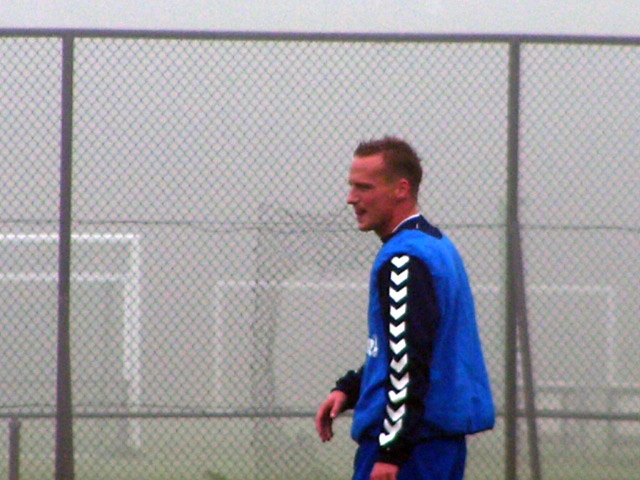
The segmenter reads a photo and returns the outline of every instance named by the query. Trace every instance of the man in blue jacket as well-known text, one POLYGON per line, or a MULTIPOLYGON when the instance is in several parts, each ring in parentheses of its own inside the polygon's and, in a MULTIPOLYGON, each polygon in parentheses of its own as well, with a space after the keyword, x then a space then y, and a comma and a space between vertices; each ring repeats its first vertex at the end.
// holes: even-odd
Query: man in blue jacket
POLYGON ((420 159, 410 145, 398 138, 386 137, 360 144, 355 151, 349 175, 350 190, 347 201, 353 207, 360 231, 375 231, 383 244, 374 262, 371 274, 368 319, 369 335, 366 361, 359 370, 349 372, 337 381, 335 387, 319 408, 316 418, 316 428, 323 442, 332 439, 332 420, 343 411, 354 407, 352 436, 359 446, 354 465, 354 480, 454 480, 463 478, 466 458, 466 435, 491 429, 495 421, 494 407, 478 332, 471 289, 461 257, 451 241, 419 213, 418 193, 422 175, 420 159))

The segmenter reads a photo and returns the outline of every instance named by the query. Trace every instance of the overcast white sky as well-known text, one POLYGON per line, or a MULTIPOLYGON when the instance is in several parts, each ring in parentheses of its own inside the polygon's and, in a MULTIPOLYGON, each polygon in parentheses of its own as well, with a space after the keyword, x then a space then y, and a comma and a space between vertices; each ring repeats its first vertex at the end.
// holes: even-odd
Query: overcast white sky
POLYGON ((0 0, 0 28, 51 28, 55 27, 112 29, 278 31, 319 32, 401 32, 424 33, 532 33, 610 35, 640 35, 640 0, 314 0, 110 0, 0 0))

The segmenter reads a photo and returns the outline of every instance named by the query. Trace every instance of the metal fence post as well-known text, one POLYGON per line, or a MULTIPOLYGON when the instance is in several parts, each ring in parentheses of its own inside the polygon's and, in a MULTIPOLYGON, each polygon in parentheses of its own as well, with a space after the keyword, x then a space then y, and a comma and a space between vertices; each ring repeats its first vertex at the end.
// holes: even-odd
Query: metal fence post
POLYGON ((21 423, 18 418, 14 417, 10 419, 9 426, 9 480, 19 480, 20 445, 20 431, 21 423))
POLYGON ((55 467, 55 480, 74 480, 72 424, 71 374, 70 345, 70 324, 69 320, 70 300, 71 215, 72 142, 73 64, 73 35, 65 34, 62 38, 62 88, 61 133, 60 200, 58 294, 58 326, 57 375, 55 467))
POLYGON ((519 106, 520 44, 518 40, 511 40, 509 51, 508 123, 507 172, 508 176, 507 191, 507 246, 505 298, 506 310, 505 341, 505 480, 515 480, 517 476, 517 310, 515 280, 516 273, 515 264, 515 252, 518 216, 518 152, 519 106))
POLYGON ((519 40, 513 40, 510 45, 509 82, 508 184, 507 225, 507 281, 506 290, 507 297, 506 373, 505 424, 506 432, 506 479, 517 479, 517 363, 518 339, 520 339, 527 425, 531 475, 536 480, 542 479, 539 455, 533 382, 533 369, 529 341, 523 259, 520 230, 519 211, 519 143, 520 62, 521 54, 519 40))

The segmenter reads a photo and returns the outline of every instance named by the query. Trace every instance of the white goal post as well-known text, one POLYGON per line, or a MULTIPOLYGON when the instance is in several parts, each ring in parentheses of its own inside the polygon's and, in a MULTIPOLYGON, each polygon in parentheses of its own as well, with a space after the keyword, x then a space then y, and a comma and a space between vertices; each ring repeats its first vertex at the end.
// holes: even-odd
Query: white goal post
MULTIPOLYGON (((123 352, 122 373, 127 385, 127 409, 137 411, 141 403, 142 391, 141 352, 141 300, 140 296, 141 270, 141 252, 140 235, 131 233, 87 233, 71 235, 72 244, 119 244, 128 246, 128 254, 125 272, 107 273, 94 271, 71 273, 71 281, 81 283, 109 283, 121 285, 123 293, 122 340, 123 352)), ((0 245, 11 244, 18 245, 57 244, 59 240, 58 234, 37 233, 15 233, 13 234, 0 234, 0 245)), ((35 272, 25 271, 12 273, 0 271, 0 283, 58 283, 58 272, 35 272)), ((140 448, 142 443, 141 426, 139 419, 129 419, 127 441, 130 447, 140 448)))

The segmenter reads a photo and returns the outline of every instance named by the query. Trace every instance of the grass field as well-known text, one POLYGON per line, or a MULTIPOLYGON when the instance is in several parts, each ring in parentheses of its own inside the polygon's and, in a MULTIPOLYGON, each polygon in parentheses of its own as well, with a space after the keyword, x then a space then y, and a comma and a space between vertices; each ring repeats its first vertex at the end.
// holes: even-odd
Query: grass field
MULTIPOLYGON (((179 420, 144 420, 144 441, 139 451, 128 450, 121 441, 122 425, 114 425, 117 421, 78 421, 75 430, 75 474, 79 480, 332 480, 349 479, 355 446, 348 436, 349 420, 339 421, 336 427, 336 438, 326 445, 316 439, 312 419, 262 420, 183 419, 179 420)), ((581 425, 582 436, 561 437, 540 435, 543 478, 554 480, 630 480, 638 477, 638 440, 610 444, 581 425)), ((23 423, 21 447, 21 480, 52 478, 54 470, 52 421, 27 421, 23 423)), ((504 478, 504 449, 500 421, 496 430, 470 438, 466 480, 496 480, 504 478)), ((518 479, 530 479, 525 438, 521 435, 518 479)), ((5 464, 0 471, 0 477, 8 478, 5 464)), ((2 446, 8 448, 5 438, 2 446)))

